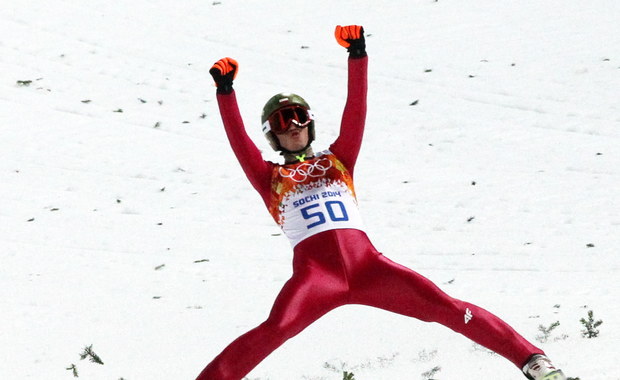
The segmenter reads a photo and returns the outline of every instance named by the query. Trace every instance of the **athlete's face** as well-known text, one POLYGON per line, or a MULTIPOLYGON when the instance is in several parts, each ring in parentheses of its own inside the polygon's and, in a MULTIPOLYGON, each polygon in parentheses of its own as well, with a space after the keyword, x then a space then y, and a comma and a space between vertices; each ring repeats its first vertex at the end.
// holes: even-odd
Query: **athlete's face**
POLYGON ((276 134, 282 148, 292 152, 298 151, 306 147, 308 143, 309 138, 308 131, 307 127, 302 128, 292 125, 286 132, 281 134, 276 134))

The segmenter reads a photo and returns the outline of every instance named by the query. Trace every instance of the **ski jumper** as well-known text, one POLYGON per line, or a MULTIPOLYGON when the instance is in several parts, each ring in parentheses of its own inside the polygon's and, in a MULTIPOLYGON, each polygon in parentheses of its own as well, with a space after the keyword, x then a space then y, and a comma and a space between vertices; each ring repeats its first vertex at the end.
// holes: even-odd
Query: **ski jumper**
POLYGON ((348 94, 338 138, 328 149, 303 162, 281 165, 263 160, 259 151, 247 134, 237 106, 235 94, 218 94, 217 98, 224 126, 232 147, 248 179, 261 196, 269 211, 291 242, 294 252, 292 277, 288 280, 277 297, 267 320, 235 340, 202 371, 196 380, 240 380, 273 351, 329 311, 346 304, 358 304, 372 306, 426 321, 440 323, 503 356, 521 368, 531 355, 542 351, 528 342, 513 329, 499 318, 479 307, 450 297, 429 280, 417 273, 390 260, 377 251, 367 237, 358 211, 353 182, 353 172, 362 140, 366 111, 367 75, 367 57, 348 59, 348 94))

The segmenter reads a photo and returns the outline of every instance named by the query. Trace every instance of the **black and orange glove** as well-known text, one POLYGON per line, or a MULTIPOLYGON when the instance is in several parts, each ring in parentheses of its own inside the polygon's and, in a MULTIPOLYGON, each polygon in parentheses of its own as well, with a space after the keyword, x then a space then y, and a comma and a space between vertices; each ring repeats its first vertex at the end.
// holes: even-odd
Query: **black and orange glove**
POLYGON ((362 26, 356 25, 343 26, 337 25, 335 31, 335 35, 337 42, 348 50, 350 58, 359 58, 367 56, 364 35, 364 30, 362 26))
POLYGON ((227 57, 219 60, 213 65, 209 71, 213 78, 215 82, 217 89, 217 93, 226 94, 230 94, 233 90, 232 85, 238 71, 238 65, 237 61, 231 58, 227 57))

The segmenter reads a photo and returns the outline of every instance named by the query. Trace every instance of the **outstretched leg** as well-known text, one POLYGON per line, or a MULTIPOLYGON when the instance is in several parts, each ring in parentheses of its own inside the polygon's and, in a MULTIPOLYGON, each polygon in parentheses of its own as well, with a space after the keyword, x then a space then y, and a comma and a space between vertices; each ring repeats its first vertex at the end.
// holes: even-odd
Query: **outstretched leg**
POLYGON ((287 282, 276 299, 268 319, 257 327, 249 331, 235 340, 202 371, 196 380, 240 380, 272 352, 287 340, 296 335, 313 322, 329 311, 345 303, 347 287, 345 280, 318 263, 303 259, 296 262, 293 277, 287 282))
POLYGON ((501 355, 520 367, 532 354, 544 353, 527 341, 505 322, 491 313, 475 305, 450 297, 428 279, 410 269, 396 263, 379 254, 370 254, 367 264, 360 267, 358 273, 351 277, 355 279, 351 284, 353 302, 381 308, 429 322, 438 322, 467 337, 473 341, 501 355))

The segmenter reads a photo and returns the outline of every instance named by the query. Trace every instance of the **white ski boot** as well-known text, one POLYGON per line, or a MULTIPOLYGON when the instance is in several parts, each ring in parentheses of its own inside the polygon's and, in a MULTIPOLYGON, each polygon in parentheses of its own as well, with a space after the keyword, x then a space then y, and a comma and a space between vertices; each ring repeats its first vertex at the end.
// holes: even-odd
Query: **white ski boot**
POLYGON ((546 356, 539 354, 537 354, 532 356, 528 363, 523 367, 523 372, 528 379, 533 380, 567 380, 562 371, 556 368, 546 356))

